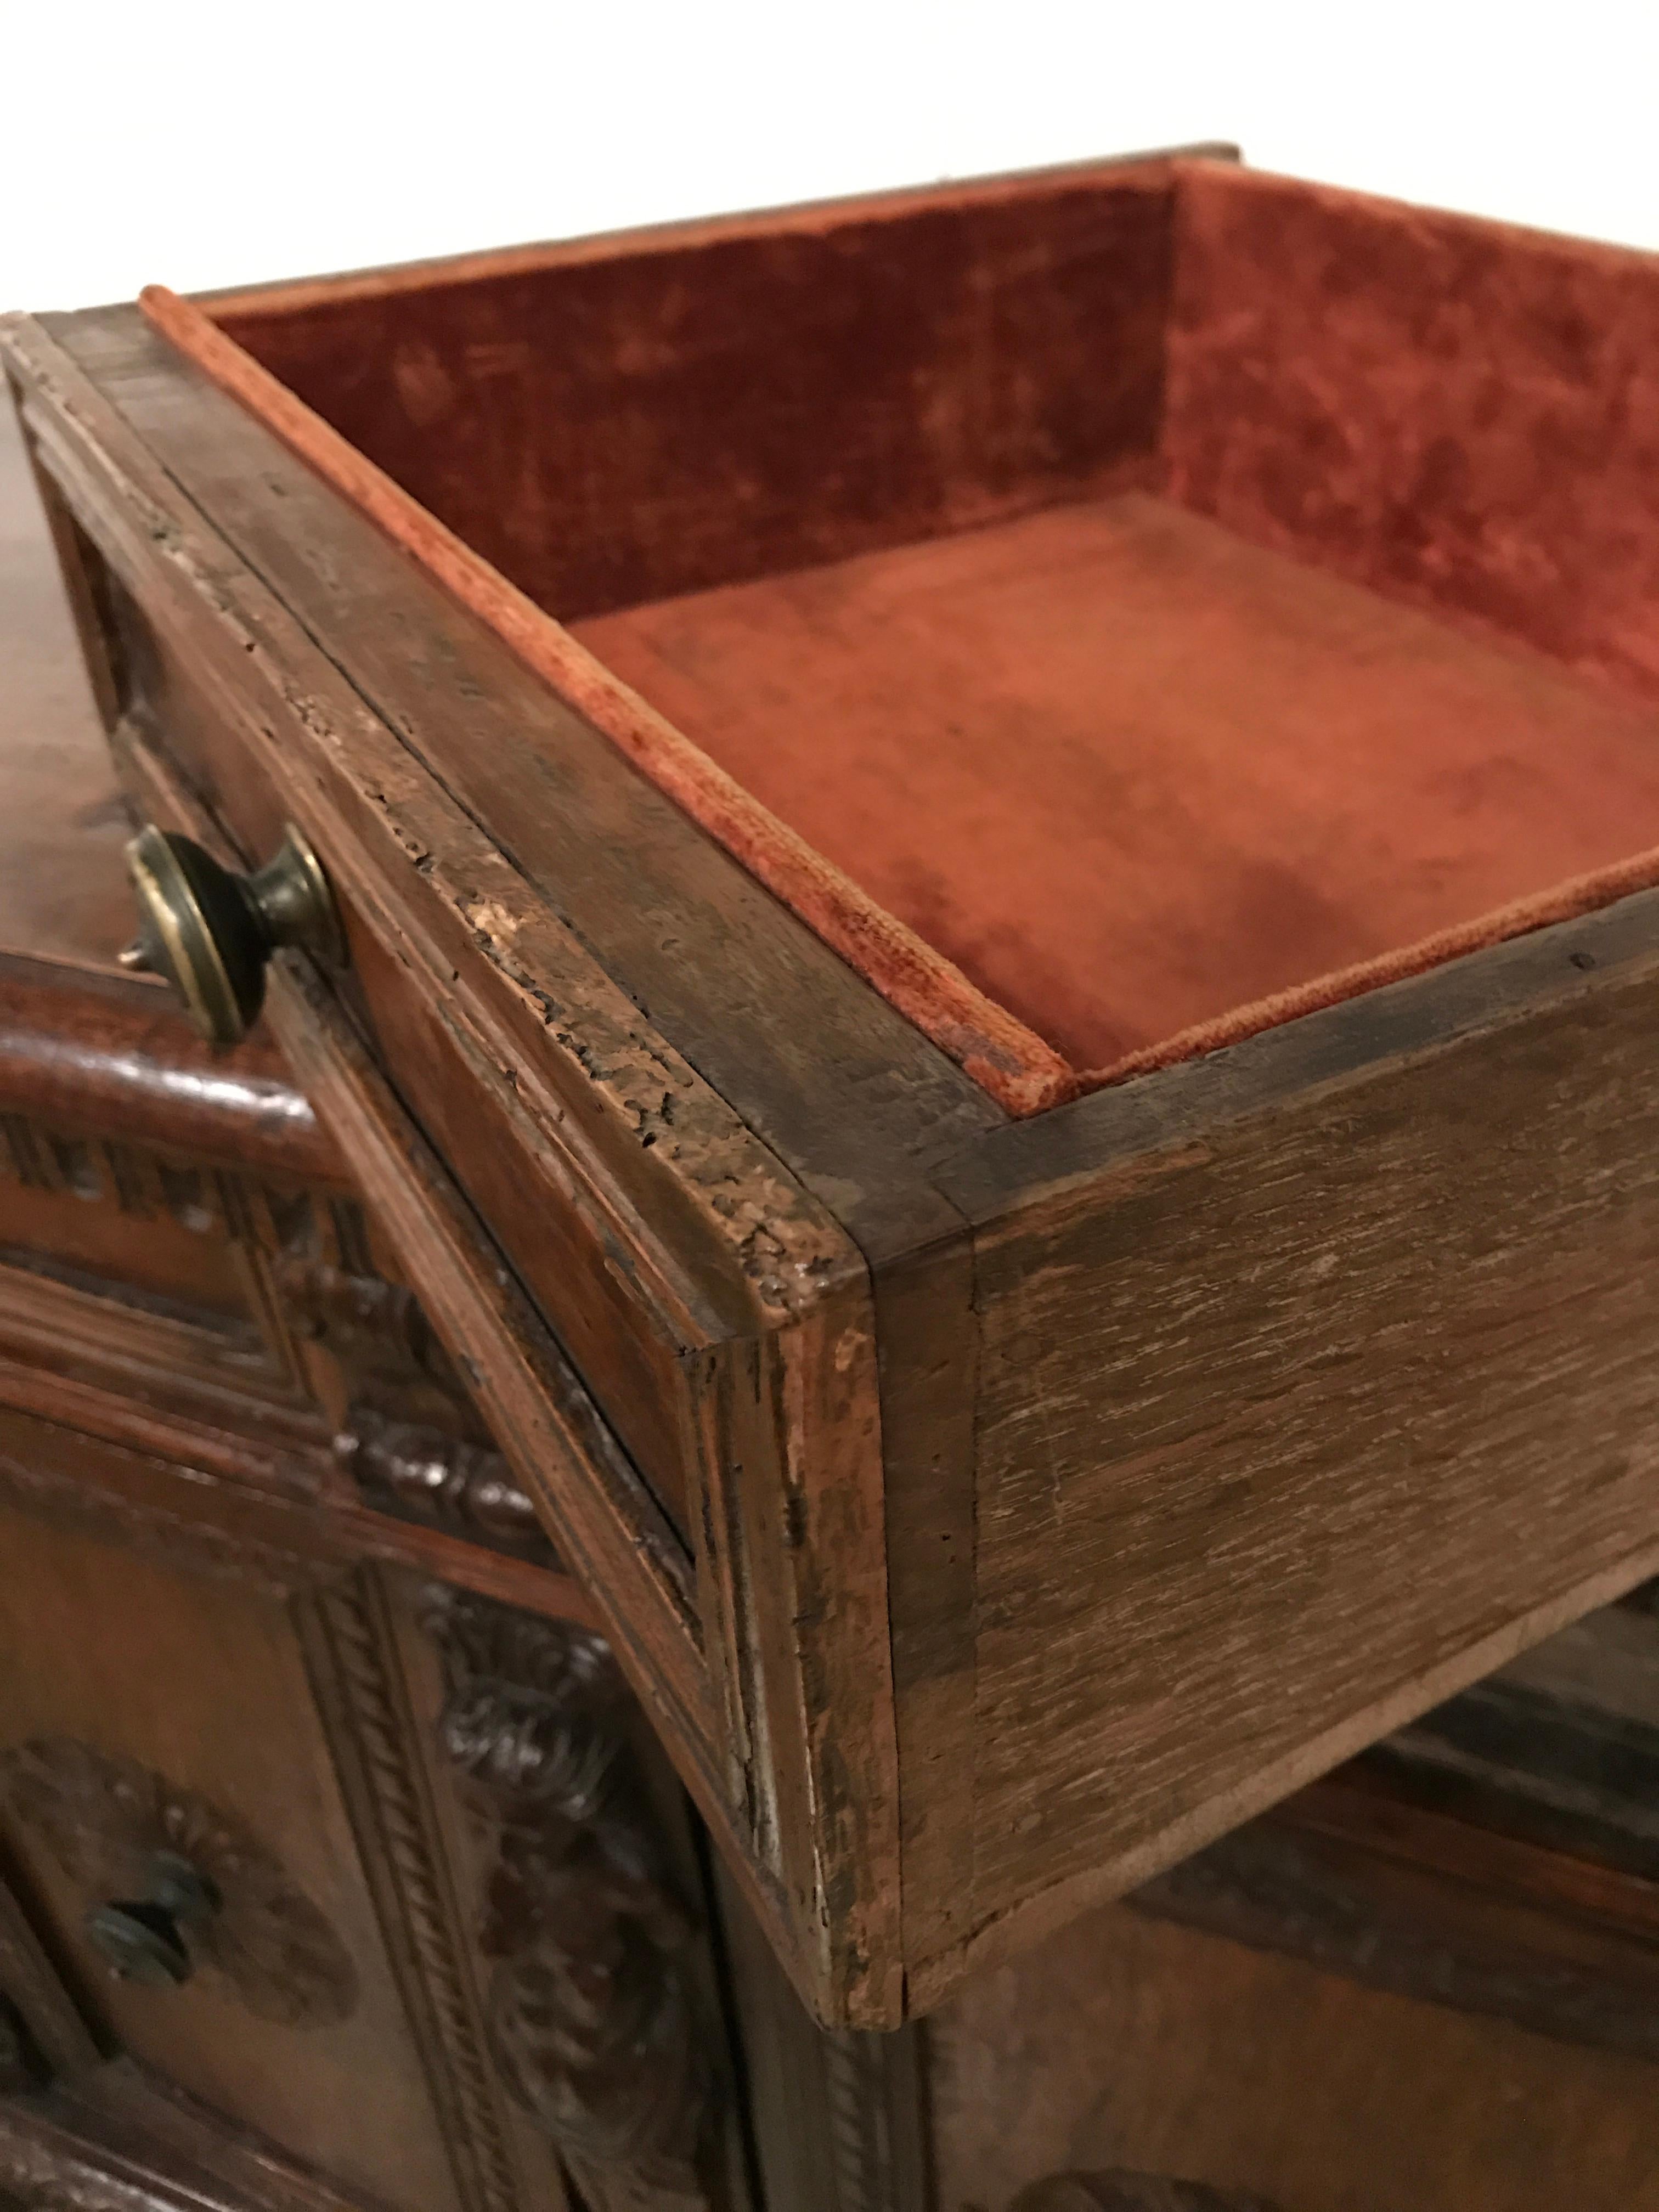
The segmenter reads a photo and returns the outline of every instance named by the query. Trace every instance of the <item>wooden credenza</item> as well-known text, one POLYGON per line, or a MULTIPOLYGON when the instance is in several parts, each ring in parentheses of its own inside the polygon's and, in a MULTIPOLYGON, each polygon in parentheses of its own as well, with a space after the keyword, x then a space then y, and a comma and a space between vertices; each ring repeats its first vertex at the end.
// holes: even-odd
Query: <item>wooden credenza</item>
MULTIPOLYGON (((916 1929, 878 1963, 898 2025, 875 2030, 866 1968, 880 1771, 854 1656, 871 1531, 843 1527, 849 1588, 818 1588, 834 1486, 779 1508, 743 1485, 793 1464, 738 1389, 727 1285, 674 1277, 676 1220, 651 1217, 649 1176, 605 1183, 615 1237, 550 1237, 532 1298, 507 1262, 515 1171, 459 1091, 406 1110, 418 1065, 477 1044, 420 1032, 371 915, 336 995, 297 965, 277 982, 277 1019, 225 1054, 198 1043, 160 984, 118 968, 133 916, 120 854, 131 826, 24 453, 6 424, 0 520, 6 691, 0 703, 0 2192, 27 2206, 429 2212, 1547 2212, 1658 2209, 1659 1622, 1638 1589, 1108 1904, 1019 1894, 1020 1936, 963 1935, 953 1759, 968 1754, 960 1638, 967 1508, 884 1533, 906 1613, 895 1652, 916 1811, 886 1810, 903 1834, 916 1929), (665 1358, 625 1316, 679 1301, 703 1334, 665 1358), (793 1611, 743 1580, 765 1544, 794 1560, 793 1611), (853 1814, 827 1800, 841 1729, 858 1762, 853 1814), (835 1678, 813 1675, 818 1607, 839 1612, 835 1678), (705 1416, 727 1450, 718 1497, 695 1428, 705 1416)), ((127 589, 70 503, 114 495, 82 467, 172 455, 120 492, 226 622, 253 586, 184 542, 179 393, 126 325, 93 319, 74 358, 148 425, 128 453, 81 389, 32 386, 36 422, 59 410, 50 499, 71 585, 127 589)), ((731 1176, 743 1266, 782 1310, 791 1269, 834 1275, 824 1191, 765 1188, 763 1152, 674 1067, 645 1122, 714 1218, 731 1176)), ((883 1402, 890 1448, 962 1468, 969 1445, 955 1328, 972 1304, 959 1253, 896 1214, 877 1274, 903 1389, 883 1402)), ((198 828, 217 661, 143 662, 149 602, 80 606, 93 640, 126 641, 114 731, 129 787, 166 793, 198 828)), ((767 987, 824 1001, 867 1054, 837 1105, 784 1072, 768 1138, 787 1152, 819 1145, 901 1026, 859 1006, 832 960, 790 939, 767 987)), ((1091 1778, 1077 1827, 1020 1795, 1018 1741, 1000 1741, 1010 1828, 989 1855, 1089 1887, 1087 1825, 1116 1819, 1091 1778)), ((786 1353, 818 1438, 855 1439, 860 1359, 832 1334, 786 1353)), ((571 1050, 612 1113, 634 1100, 649 1053, 598 986, 571 1050)), ((624 838, 650 816, 654 870, 702 898, 708 856, 597 771, 572 805, 624 838)), ((896 1069, 942 1148, 985 1121, 982 1105, 921 1054, 896 1069)), ((1631 1582, 1641 1545, 1604 1535, 1545 1609, 1565 1620, 1592 1583, 1631 1582)), ((623 923, 606 957, 678 990, 656 917, 623 923)), ((535 1157, 541 1197, 617 1138, 574 1122, 535 1157)), ((1040 1665, 1039 1627, 1002 1620, 1000 1695, 1040 1665)), ((287 661, 289 713, 307 651, 265 609, 248 653, 287 661)), ((517 971, 467 885, 492 962, 533 998, 536 920, 517 971)), ((454 631, 431 664, 462 691, 479 673, 454 631)), ((1540 1569, 1496 1607, 1532 1620, 1540 1569)), ((724 908, 727 951, 757 927, 742 900, 724 908)))

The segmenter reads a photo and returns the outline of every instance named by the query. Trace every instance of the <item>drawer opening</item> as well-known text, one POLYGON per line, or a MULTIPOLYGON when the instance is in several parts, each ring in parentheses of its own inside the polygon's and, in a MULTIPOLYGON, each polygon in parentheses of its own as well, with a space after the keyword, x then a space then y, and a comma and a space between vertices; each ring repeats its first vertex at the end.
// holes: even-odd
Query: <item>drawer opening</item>
POLYGON ((1095 167, 219 296, 203 307, 147 295, 158 324, 432 568, 707 828, 1016 1114, 1176 1060, 1659 880, 1659 259, 1190 160, 1095 167))

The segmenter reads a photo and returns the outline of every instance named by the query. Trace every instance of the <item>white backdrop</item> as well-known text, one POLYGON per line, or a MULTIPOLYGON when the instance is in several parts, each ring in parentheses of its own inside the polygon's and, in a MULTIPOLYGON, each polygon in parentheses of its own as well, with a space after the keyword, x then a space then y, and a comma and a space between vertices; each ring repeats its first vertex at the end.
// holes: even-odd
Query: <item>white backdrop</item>
POLYGON ((534 6, 495 0, 0 0, 0 307, 63 307, 129 296, 152 277, 188 290, 1207 137, 1237 139, 1257 166, 1659 248, 1659 0, 1391 0, 1362 8, 1347 0, 1120 4, 919 0, 544 0, 534 6))

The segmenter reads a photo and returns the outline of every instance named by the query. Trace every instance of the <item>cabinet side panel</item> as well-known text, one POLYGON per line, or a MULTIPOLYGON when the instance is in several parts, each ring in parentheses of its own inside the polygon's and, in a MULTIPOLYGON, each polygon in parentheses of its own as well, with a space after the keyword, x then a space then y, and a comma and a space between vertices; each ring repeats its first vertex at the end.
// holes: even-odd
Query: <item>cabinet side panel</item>
MULTIPOLYGON (((953 2212, 1025 2205, 1016 2193, 1060 2172, 1170 2175, 1223 2193, 1204 2205, 1409 2208, 1417 2212, 1653 2212, 1659 2201, 1651 2122, 1654 2069, 1637 2059, 1565 2046, 1515 2027, 1361 1988, 1313 1968, 1107 1907, 1018 1960, 971 1979, 928 2024, 941 2203, 953 2212)), ((1150 2204, 1189 2202, 1147 2191, 1150 2204)))
POLYGON ((1029 1927, 1143 1877, 1644 1574, 1659 1554, 1659 1395, 1652 1281, 1659 1254, 1658 1068, 1650 953, 1436 1051, 1390 1056, 1226 1120, 1166 1122, 1161 1143, 988 1223, 979 1243, 978 1752, 975 1851, 976 1929, 1024 1905, 1029 1927))

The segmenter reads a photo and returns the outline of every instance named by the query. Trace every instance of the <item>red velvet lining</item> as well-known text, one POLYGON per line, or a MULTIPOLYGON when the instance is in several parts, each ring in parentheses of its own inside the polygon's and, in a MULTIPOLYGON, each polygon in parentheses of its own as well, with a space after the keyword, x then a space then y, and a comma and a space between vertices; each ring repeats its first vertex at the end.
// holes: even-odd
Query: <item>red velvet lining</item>
POLYGON ((1028 180, 293 289, 216 305, 225 332, 169 294, 145 298, 163 329, 429 567, 1013 1113, 1218 1043, 1659 879, 1659 263, 1195 162, 1028 180), (1197 515, 1121 486, 1159 483, 1197 515))
POLYGON ((1653 698, 1659 686, 1659 258, 1206 164, 1182 173, 1162 446, 1170 495, 1252 538, 1365 585, 1527 643, 1573 668, 1653 698))
POLYGON ((1136 491, 959 535, 578 623, 573 633, 747 789, 1081 1070, 1146 1066, 1169 1041, 1300 983, 1388 957, 1558 880, 1606 867, 1628 853, 1632 818, 1659 830, 1659 713, 1577 680, 1542 657, 1497 650, 1413 610, 1267 551, 1166 501, 1136 491))
POLYGON ((927 196, 900 221, 891 202, 782 215, 768 225, 706 226, 560 251, 498 274, 482 263, 455 277, 439 265, 416 289, 319 285, 299 313, 282 296, 217 305, 220 325, 361 452, 560 621, 957 530, 1069 498, 1109 481, 1127 454, 1153 456, 1169 291, 1172 198, 1167 165, 987 195, 927 196))

